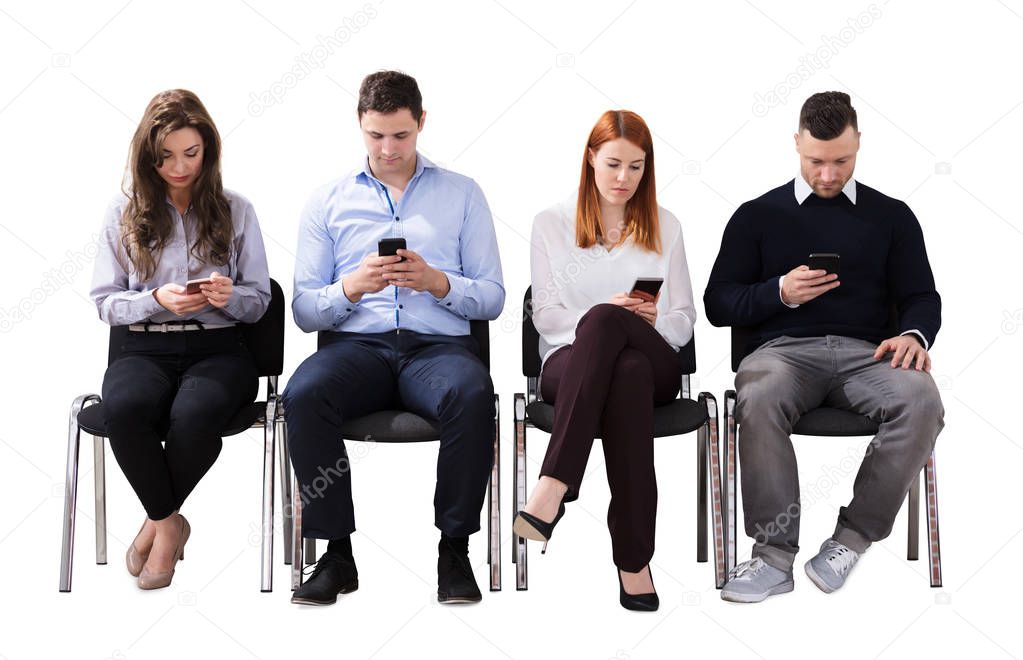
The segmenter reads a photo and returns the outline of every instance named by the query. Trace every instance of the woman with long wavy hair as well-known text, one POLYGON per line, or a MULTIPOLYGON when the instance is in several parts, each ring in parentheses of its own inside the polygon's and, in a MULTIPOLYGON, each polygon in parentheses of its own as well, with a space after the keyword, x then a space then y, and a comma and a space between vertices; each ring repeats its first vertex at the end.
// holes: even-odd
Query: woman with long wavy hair
POLYGON ((679 220, 656 202, 652 135, 642 118, 630 111, 607 111, 592 128, 583 156, 581 179, 577 196, 540 213, 534 220, 531 239, 532 318, 539 335, 543 364, 540 380, 540 398, 554 405, 554 420, 549 446, 535 490, 513 524, 516 535, 546 543, 565 511, 564 503, 576 500, 594 437, 601 437, 611 495, 607 518, 618 575, 620 604, 629 610, 652 611, 660 606, 648 565, 653 555, 657 496, 653 450, 653 408, 678 396, 682 372, 675 352, 691 340, 696 316, 679 220))
POLYGON ((102 385, 103 410, 112 451, 148 516, 126 553, 127 569, 143 590, 169 586, 191 528, 178 509, 216 459, 221 449, 220 431, 236 412, 255 398, 259 377, 236 324, 257 322, 269 305, 270 289, 265 251, 256 215, 248 200, 223 188, 220 163, 221 138, 205 107, 193 93, 178 89, 159 93, 150 102, 132 140, 124 188, 107 211, 90 293, 105 323, 129 327, 119 356, 107 369, 102 385))

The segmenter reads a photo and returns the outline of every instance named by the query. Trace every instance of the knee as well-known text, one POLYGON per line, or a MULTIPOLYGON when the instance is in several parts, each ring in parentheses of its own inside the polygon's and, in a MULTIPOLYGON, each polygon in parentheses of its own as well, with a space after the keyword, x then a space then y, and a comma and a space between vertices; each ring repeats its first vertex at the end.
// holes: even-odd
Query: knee
POLYGON ((124 391, 106 392, 103 401, 103 414, 108 430, 116 434, 123 431, 151 427, 157 417, 159 407, 143 390, 128 388, 124 391))
POLYGON ((577 325, 577 332, 595 329, 604 331, 618 320, 621 319, 623 314, 631 314, 621 306, 608 303, 601 303, 590 308, 581 318, 577 325))
POLYGON ((943 426, 944 410, 939 391, 932 377, 925 372, 912 370, 896 370, 898 377, 894 379, 894 387, 890 394, 889 403, 892 412, 906 418, 905 422, 916 428, 933 428, 939 431, 943 426))
POLYGON ((741 364, 735 378, 737 394, 736 411, 737 420, 743 423, 749 419, 759 419, 780 413, 783 409, 785 398, 784 393, 790 389, 793 377, 780 362, 754 354, 745 359, 741 364))
POLYGON ((494 389, 492 381, 488 373, 481 368, 479 372, 473 371, 464 375, 456 381, 446 382, 442 379, 429 383, 430 387, 444 388, 447 390, 442 398, 441 407, 439 411, 439 419, 448 420, 456 418, 464 414, 492 417, 494 412, 494 389))
POLYGON ((324 379, 315 370, 305 369, 300 365, 299 369, 293 374, 281 396, 281 400, 288 417, 294 418, 314 409, 328 398, 326 393, 327 385, 324 379))

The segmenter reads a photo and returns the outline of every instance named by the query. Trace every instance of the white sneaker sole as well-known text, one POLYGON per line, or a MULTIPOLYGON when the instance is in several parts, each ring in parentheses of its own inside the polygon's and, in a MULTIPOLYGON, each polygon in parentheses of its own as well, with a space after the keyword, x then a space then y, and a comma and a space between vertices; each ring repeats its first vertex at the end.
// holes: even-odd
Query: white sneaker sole
POLYGON ((809 561, 805 565, 805 572, 810 579, 819 589, 825 593, 832 593, 838 589, 830 587, 816 572, 809 561))
POLYGON ((733 593, 722 590, 721 597, 724 601, 739 603, 756 603, 761 602, 771 596, 791 592, 794 588, 794 582, 790 580, 773 587, 764 592, 754 594, 748 593, 733 593))

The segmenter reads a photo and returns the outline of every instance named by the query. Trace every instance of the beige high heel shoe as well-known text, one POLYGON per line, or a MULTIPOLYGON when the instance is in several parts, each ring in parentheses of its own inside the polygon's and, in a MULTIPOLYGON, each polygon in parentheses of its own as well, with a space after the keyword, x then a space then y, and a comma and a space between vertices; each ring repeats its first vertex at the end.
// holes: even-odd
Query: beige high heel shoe
POLYGON ((173 562, 172 567, 169 571, 154 573, 149 571, 147 566, 144 566, 138 577, 138 588, 145 590, 149 590, 163 588, 169 586, 175 571, 174 567, 178 560, 183 560, 184 556, 183 553, 185 544, 190 536, 190 528, 188 520, 178 514, 181 518, 181 531, 178 544, 173 562))
MULTIPOLYGON (((148 559, 149 552, 143 553, 137 550, 133 541, 128 548, 125 556, 127 569, 130 574, 134 577, 138 577, 148 559)), ((143 524, 135 538, 142 532, 148 519, 143 524)))

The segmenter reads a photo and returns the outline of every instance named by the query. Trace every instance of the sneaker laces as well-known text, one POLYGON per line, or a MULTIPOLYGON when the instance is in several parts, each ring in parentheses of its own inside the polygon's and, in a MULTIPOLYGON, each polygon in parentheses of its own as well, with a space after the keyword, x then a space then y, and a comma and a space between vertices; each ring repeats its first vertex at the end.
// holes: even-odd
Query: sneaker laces
POLYGON ((760 557, 755 557, 750 560, 744 561, 733 568, 729 573, 729 579, 751 579, 759 573, 766 565, 760 557))
POLYGON ((844 576, 858 560, 858 554, 841 544, 834 542, 829 549, 830 554, 826 558, 829 567, 839 576, 844 576))

